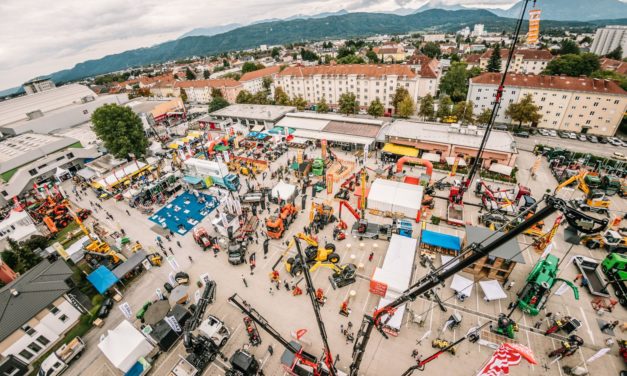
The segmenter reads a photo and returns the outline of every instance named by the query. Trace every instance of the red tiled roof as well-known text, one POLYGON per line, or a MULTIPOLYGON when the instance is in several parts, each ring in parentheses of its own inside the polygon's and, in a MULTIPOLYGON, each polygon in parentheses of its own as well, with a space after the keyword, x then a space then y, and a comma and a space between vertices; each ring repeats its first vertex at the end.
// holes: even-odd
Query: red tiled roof
POLYGON ((221 87, 236 87, 241 85, 239 82, 232 79, 209 79, 207 80, 200 80, 180 81, 175 83, 175 87, 184 88, 195 87, 199 88, 206 87, 216 88, 221 87))
POLYGON ((601 68, 604 70, 610 70, 620 74, 627 74, 627 62, 625 62, 608 58, 601 58, 600 60, 601 68))
POLYGON ((339 65, 323 65, 307 67, 295 66, 286 68, 277 75, 282 76, 296 76, 300 77, 318 75, 362 75, 370 77, 380 77, 388 75, 406 76, 413 79, 416 75, 408 65, 393 64, 389 65, 359 64, 349 64, 339 65))
MULTIPOLYGON (((543 75, 508 74, 506 79, 505 86, 526 87, 571 91, 592 92, 603 94, 610 94, 627 95, 627 92, 620 87, 616 82, 610 80, 596 79, 584 77, 553 76, 543 75)), ((501 73, 484 73, 471 79, 471 82, 475 84, 499 85, 501 78, 501 73)))
POLYGON ((437 76, 429 64, 422 64, 421 67, 419 74, 420 74, 420 77, 429 78, 437 78, 437 76))
POLYGON ((427 56, 422 54, 415 55, 417 54, 413 55, 407 59, 408 64, 417 65, 425 65, 429 64, 431 60, 432 59, 427 56))
MULTIPOLYGON (((553 59, 553 55, 547 50, 523 49, 517 49, 513 55, 523 55, 523 60, 544 60, 549 61, 553 59)), ((492 55, 493 49, 488 49, 481 55, 481 59, 488 58, 492 55)), ((500 49, 500 54, 502 59, 506 59, 508 57, 509 51, 508 49, 504 49, 500 49)))
POLYGON ((261 77, 268 76, 275 74, 276 74, 280 71, 280 67, 279 65, 275 65, 275 66, 265 68, 250 72, 248 72, 241 76, 240 81, 242 81, 240 82, 253 80, 261 77))
POLYGON ((479 54, 470 54, 466 56, 465 56, 463 60, 468 63, 478 64, 480 61, 481 55, 479 54))
POLYGON ((373 51, 378 54, 393 54, 404 53, 404 49, 402 47, 398 46, 392 46, 388 45, 388 46, 375 47, 374 46, 373 51))

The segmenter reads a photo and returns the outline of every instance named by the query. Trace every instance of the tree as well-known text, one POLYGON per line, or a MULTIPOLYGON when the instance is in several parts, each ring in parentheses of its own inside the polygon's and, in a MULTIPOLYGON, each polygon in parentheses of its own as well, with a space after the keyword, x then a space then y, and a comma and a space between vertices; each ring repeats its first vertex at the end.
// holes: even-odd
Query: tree
POLYGON ((349 55, 342 58, 335 60, 339 64, 365 64, 365 60, 360 56, 354 55, 349 55))
POLYGON ((306 107, 307 105, 307 101, 300 95, 296 97, 291 101, 291 105, 297 108, 298 111, 303 111, 306 107))
POLYGON ((518 128, 519 130, 523 123, 537 123, 541 120, 542 116, 539 112, 539 107, 533 102, 533 98, 531 94, 526 94, 519 103, 511 103, 506 110, 505 115, 511 118, 513 121, 518 122, 518 128))
POLYGON ((563 39, 560 44, 560 49, 558 50, 558 54, 562 55, 571 54, 579 54, 580 50, 576 42, 570 39, 563 39))
POLYGON ((211 98, 222 97, 222 98, 224 97, 221 90, 218 88, 212 88, 211 91, 211 98))
POLYGON ((213 98, 209 104, 208 109, 209 113, 211 113, 215 111, 217 111, 228 106, 229 106, 229 102, 225 99, 223 97, 219 96, 220 97, 213 97, 213 98))
POLYGON ((316 112, 319 113, 325 113, 329 112, 329 107, 325 97, 322 97, 318 103, 316 105, 316 112))
POLYGON ((490 57, 488 61, 487 67, 487 71, 490 72, 500 72, 501 70, 501 62, 500 49, 500 45, 497 43, 494 48, 490 57))
POLYGON ((376 53, 371 49, 366 53, 366 58, 368 59, 369 63, 371 63, 375 64, 379 62, 379 59, 376 53))
POLYGON ((262 78, 262 86, 265 91, 270 92, 271 86, 273 82, 273 79, 269 76, 267 76, 262 78))
POLYGON ((606 57, 611 59, 620 60, 622 59, 623 50, 621 45, 618 45, 616 48, 606 55, 606 57))
POLYGON ((398 112, 398 107, 400 103, 404 98, 409 97, 410 97, 408 90, 402 87, 398 87, 396 90, 394 95, 392 99, 392 105, 394 108, 395 112, 398 112))
POLYGON ((376 118, 384 115, 384 107, 380 100, 376 97, 370 104, 367 110, 367 113, 372 116, 376 118))
POLYGON ((474 124, 473 111, 473 105, 472 101, 460 101, 454 105, 452 111, 453 115, 457 117, 458 121, 464 124, 474 124))
POLYGON ((33 250, 20 244, 12 238, 8 238, 9 249, 5 249, 2 253, 2 260, 8 264, 16 273, 24 273, 39 263, 42 259, 33 252, 33 250))
POLYGON ((430 58, 439 58, 441 54, 441 52, 440 48, 438 44, 434 42, 428 42, 421 48, 421 52, 430 58))
POLYGON ((410 96, 405 96, 402 100, 398 105, 398 109, 396 113, 397 116, 403 118, 408 118, 413 115, 414 115, 415 111, 415 105, 413 101, 410 96))
POLYGON ((338 50, 336 57, 338 60, 347 56, 354 55, 354 50, 350 48, 344 47, 340 47, 338 50))
POLYGON ((278 47, 274 47, 271 52, 271 57, 275 59, 279 57, 280 55, 280 49, 278 47))
POLYGON ((210 74, 209 70, 204 70, 203 73, 203 78, 205 79, 209 79, 210 75, 210 74))
POLYGON ((187 67, 186 70, 185 75, 186 73, 186 79, 189 80, 193 80, 197 77, 195 75, 189 67, 187 67))
POLYGON ((236 103, 241 104, 249 104, 253 102, 253 96, 249 91, 245 90, 241 90, 238 94, 236 98, 236 103))
POLYGON ((131 153, 137 158, 143 157, 146 153, 149 142, 144 131, 142 122, 138 115, 134 113, 132 109, 126 106, 120 106, 116 104, 105 104, 94 111, 91 117, 93 128, 97 136, 103 141, 104 145, 111 154, 119 159, 127 158, 131 153))
POLYGON ((28 238, 28 239, 21 242, 20 241, 20 245, 33 251, 37 250, 38 249, 44 250, 48 245, 48 239, 45 237, 41 235, 32 235, 32 236, 28 238))
POLYGON ((434 97, 429 94, 420 99, 419 106, 418 115, 427 120, 433 120, 435 114, 434 105, 434 97))
POLYGON ((188 99, 186 92, 184 88, 180 88, 180 93, 179 95, 181 99, 184 103, 187 103, 188 99))
POLYGON ((245 62, 242 66, 241 70, 243 74, 261 69, 262 69, 266 67, 262 64, 258 64, 254 62, 245 62))
POLYGON ((316 61, 320 58, 319 57, 316 53, 312 51, 307 49, 301 48, 300 52, 301 56, 302 59, 306 61, 316 61))
POLYGON ((275 104, 278 105, 284 105, 282 106, 290 105, 290 101, 289 97, 282 88, 281 86, 275 88, 274 99, 275 104))
POLYGON ((251 102, 248 103, 250 103, 264 105, 271 103, 268 99, 268 94, 265 90, 261 90, 252 95, 251 102))
POLYGON ((616 81, 622 89, 627 91, 627 75, 620 74, 614 71, 604 70, 599 70, 592 73, 591 76, 593 78, 606 79, 616 81))
POLYGON ((599 70, 600 64, 598 56, 591 53, 585 53, 580 55, 570 54, 559 56, 548 63, 543 73, 551 75, 563 75, 577 77, 582 75, 589 76, 595 71, 599 70))
POLYGON ((492 110, 488 108, 484 108, 481 113, 477 116, 476 121, 477 124, 481 124, 486 125, 490 122, 492 114, 492 110))
POLYGON ((441 120, 445 117, 449 116, 453 113, 451 108, 453 104, 453 102, 449 96, 448 95, 444 95, 442 96, 441 96, 438 103, 438 107, 436 115, 441 120))
POLYGON ((340 95, 338 103, 339 105, 339 112, 346 115, 350 114, 354 114, 358 111, 358 107, 355 94, 350 92, 340 95))
POLYGON ((441 80, 440 85, 440 91, 449 96, 455 102, 463 100, 466 98, 468 87, 468 80, 472 72, 467 70, 467 63, 453 63, 448 71, 441 80))

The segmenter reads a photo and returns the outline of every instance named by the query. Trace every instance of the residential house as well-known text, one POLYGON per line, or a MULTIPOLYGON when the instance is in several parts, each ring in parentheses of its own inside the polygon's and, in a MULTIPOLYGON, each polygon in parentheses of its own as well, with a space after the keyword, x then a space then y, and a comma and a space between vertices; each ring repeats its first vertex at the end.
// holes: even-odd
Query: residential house
POLYGON ((382 45, 384 46, 374 47, 373 50, 377 55, 380 61, 385 62, 391 63, 398 62, 405 60, 405 52, 403 47, 399 45, 382 45))
MULTIPOLYGON (((242 85, 243 90, 246 90, 251 93, 254 94, 262 90, 263 90, 263 80, 266 78, 270 78, 274 81, 281 68, 277 65, 268 67, 254 71, 245 73, 241 77, 239 81, 242 85)), ((272 84, 271 87, 272 90, 272 84)))
POLYGON ((221 92, 223 97, 230 103, 235 103, 236 98, 243 87, 241 83, 232 79, 210 79, 206 80, 193 80, 176 82, 174 86, 174 91, 176 96, 180 96, 181 88, 185 91, 188 101, 194 103, 209 103, 212 99, 211 95, 212 89, 219 89, 221 92))
MULTIPOLYGON (((543 72, 548 64, 553 58, 553 56, 550 51, 546 50, 528 49, 517 49, 514 53, 509 72, 525 74, 539 74, 543 72)), ((479 65, 482 70, 486 70, 488 65, 489 60, 493 52, 493 49, 487 49, 481 56, 479 65)), ((509 49, 500 48, 501 64, 500 71, 504 73, 509 53, 509 49)))

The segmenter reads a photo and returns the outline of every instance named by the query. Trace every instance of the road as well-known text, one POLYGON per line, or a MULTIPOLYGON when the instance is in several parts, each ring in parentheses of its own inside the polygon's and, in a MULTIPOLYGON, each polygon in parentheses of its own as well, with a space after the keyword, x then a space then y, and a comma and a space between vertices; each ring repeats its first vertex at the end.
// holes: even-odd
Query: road
POLYGON ((568 149, 576 152, 589 153, 599 156, 612 157, 613 152, 618 151, 626 153, 627 148, 623 147, 618 147, 608 144, 592 143, 588 141, 582 141, 557 137, 544 136, 538 135, 533 135, 528 138, 514 137, 519 149, 522 150, 532 151, 536 145, 540 144, 553 147, 558 147, 568 149))

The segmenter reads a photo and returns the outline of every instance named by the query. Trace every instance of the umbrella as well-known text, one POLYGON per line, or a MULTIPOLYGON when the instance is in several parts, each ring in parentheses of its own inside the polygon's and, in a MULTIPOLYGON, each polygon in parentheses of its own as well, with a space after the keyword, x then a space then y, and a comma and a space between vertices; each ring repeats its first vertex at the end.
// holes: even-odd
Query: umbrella
POLYGON ((187 301, 189 297, 188 296, 189 286, 183 285, 179 285, 170 293, 169 302, 172 304, 183 304, 187 301))
POLYGON ((164 318, 170 309, 170 303, 166 300, 159 300, 148 307, 145 313, 144 318, 144 323, 147 325, 153 325, 164 318))

